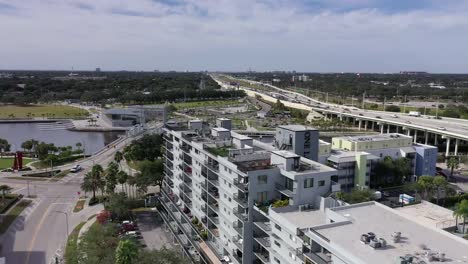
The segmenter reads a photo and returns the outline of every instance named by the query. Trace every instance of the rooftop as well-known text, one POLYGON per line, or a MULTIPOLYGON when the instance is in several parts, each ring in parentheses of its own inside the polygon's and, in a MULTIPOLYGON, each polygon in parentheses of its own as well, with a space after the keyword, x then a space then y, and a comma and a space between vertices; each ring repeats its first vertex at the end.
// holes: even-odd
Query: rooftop
POLYGON ((401 134, 395 133, 390 133, 388 134, 378 134, 374 135, 356 136, 352 136, 340 137, 338 138, 353 142, 357 142, 376 141, 382 141, 400 139, 412 139, 412 137, 401 134))
POLYGON ((315 128, 302 125, 282 125, 277 127, 293 131, 303 131, 318 130, 315 128))
POLYGON ((439 229, 427 227, 416 222, 413 219, 402 214, 397 211, 385 206, 374 202, 360 204, 336 208, 326 213, 333 219, 334 217, 339 220, 334 223, 314 228, 315 232, 328 239, 330 244, 336 248, 340 248, 340 253, 351 257, 356 263, 394 263, 400 256, 411 255, 418 260, 428 261, 424 255, 440 253, 444 253, 446 258, 445 262, 468 263, 468 241, 453 235, 445 231, 439 229), (384 238, 387 242, 387 248, 374 249, 360 241, 361 235, 369 232, 373 232, 377 238, 384 238), (395 232, 401 232, 401 238, 400 242, 393 242, 392 236, 395 232))
POLYGON ((279 216, 283 218, 292 224, 296 227, 300 229, 308 228, 320 225, 326 222, 326 216, 324 212, 320 210, 309 210, 301 211, 295 206, 288 206, 284 207, 275 208, 271 207, 270 210, 273 210, 279 216))
POLYGON ((394 208, 398 211, 403 214, 404 214, 420 223, 429 227, 441 228, 445 228, 457 225, 453 215, 453 211, 426 201, 421 201, 421 203, 415 204, 410 206, 400 207, 394 208))
POLYGON ((300 156, 292 152, 284 150, 278 150, 276 151, 272 151, 272 153, 285 158, 296 158, 300 157, 300 156))

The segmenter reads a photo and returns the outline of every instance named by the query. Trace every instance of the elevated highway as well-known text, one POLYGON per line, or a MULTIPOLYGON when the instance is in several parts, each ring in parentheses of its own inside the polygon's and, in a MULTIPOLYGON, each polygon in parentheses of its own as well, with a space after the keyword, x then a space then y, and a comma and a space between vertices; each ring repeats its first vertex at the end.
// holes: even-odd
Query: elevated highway
MULTIPOLYGON (((399 113, 379 111, 365 110, 354 107, 340 105, 321 102, 299 93, 279 88, 269 84, 265 84, 248 80, 243 81, 258 85, 262 85, 266 89, 254 89, 242 86, 238 88, 243 90, 250 96, 259 96, 266 101, 275 102, 278 100, 286 106, 297 109, 309 111, 315 111, 322 114, 328 119, 338 118, 338 119, 350 122, 362 129, 367 130, 378 130, 382 133, 404 133, 414 137, 414 142, 416 142, 433 145, 445 145, 445 155, 459 155, 459 146, 468 142, 468 120, 442 117, 437 118, 434 116, 410 116, 405 113, 399 113)), ((225 88, 235 88, 224 82, 217 79, 214 79, 225 88)))

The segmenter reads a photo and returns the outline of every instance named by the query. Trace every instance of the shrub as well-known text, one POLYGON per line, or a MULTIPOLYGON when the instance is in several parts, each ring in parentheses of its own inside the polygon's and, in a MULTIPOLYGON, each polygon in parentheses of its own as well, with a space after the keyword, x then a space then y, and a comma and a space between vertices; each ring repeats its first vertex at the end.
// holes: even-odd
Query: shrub
POLYGON ((207 230, 203 230, 200 235, 201 235, 202 239, 204 240, 208 239, 208 231, 207 230))
POLYGON ((283 200, 278 200, 273 203, 273 207, 275 208, 284 207, 289 205, 289 200, 287 199, 283 200))
POLYGON ((97 198, 92 197, 89 202, 89 206, 92 206, 99 203, 100 202, 99 198, 95 197, 97 198))

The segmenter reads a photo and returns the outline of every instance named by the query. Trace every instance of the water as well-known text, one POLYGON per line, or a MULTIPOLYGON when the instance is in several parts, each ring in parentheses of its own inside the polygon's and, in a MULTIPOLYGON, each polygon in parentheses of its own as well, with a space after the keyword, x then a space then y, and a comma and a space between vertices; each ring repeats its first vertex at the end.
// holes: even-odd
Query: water
POLYGON ((62 124, 52 123, 0 123, 0 138, 6 139, 11 145, 11 151, 22 150, 21 145, 24 141, 32 139, 48 143, 52 143, 56 146, 72 146, 75 150, 76 146, 76 143, 80 142, 85 149, 85 154, 91 154, 101 149, 111 142, 117 139, 122 132, 80 132, 67 130, 68 125, 66 122, 62 124))

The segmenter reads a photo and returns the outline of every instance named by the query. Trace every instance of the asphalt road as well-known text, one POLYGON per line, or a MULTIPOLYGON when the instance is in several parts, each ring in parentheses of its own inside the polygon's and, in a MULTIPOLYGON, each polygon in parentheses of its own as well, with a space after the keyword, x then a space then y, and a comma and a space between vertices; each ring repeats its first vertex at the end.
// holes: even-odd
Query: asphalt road
MULTIPOLYGON (((51 263, 56 253, 60 253, 68 235, 79 222, 85 221, 92 215, 103 209, 101 205, 86 208, 78 213, 72 212, 74 206, 79 198, 80 185, 85 174, 94 164, 101 164, 104 168, 113 160, 115 151, 122 149, 134 139, 127 139, 99 153, 99 154, 80 163, 83 168, 83 170, 75 174, 70 174, 57 182, 31 181, 29 184, 29 193, 37 196, 32 204, 27 208, 23 212, 10 227, 8 231, 0 237, 0 243, 2 246, 0 257, 6 257, 7 264, 40 264, 51 263), (67 228, 67 214, 68 216, 68 231, 67 228)), ((9 179, 5 178, 9 174, 2 174, 0 177, 1 184, 6 184, 14 188, 13 192, 19 194, 28 195, 28 185, 25 180, 9 179)), ((73 164, 60 167, 63 169, 73 166, 73 164)))

